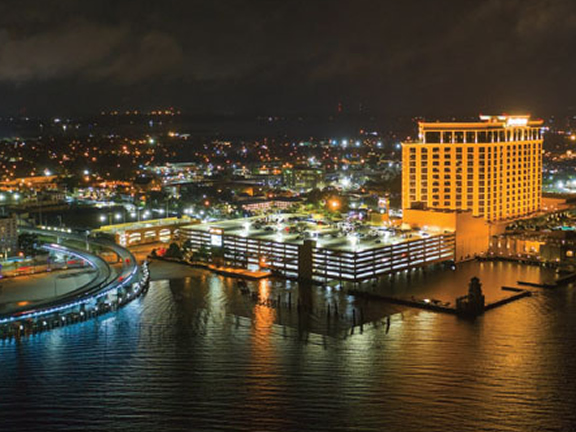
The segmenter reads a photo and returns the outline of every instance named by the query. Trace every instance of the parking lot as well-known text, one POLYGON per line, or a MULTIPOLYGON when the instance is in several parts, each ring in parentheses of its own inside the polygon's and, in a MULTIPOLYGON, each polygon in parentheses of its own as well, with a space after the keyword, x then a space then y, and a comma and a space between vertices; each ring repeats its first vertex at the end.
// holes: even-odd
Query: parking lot
POLYGON ((208 232, 220 231, 226 234, 271 241, 295 244, 301 244, 306 240, 315 240, 318 247, 348 251, 360 251, 427 237, 434 233, 421 230, 413 230, 408 227, 394 227, 376 226, 357 220, 333 220, 317 215, 292 213, 259 217, 255 217, 231 220, 195 225, 193 229, 208 232))

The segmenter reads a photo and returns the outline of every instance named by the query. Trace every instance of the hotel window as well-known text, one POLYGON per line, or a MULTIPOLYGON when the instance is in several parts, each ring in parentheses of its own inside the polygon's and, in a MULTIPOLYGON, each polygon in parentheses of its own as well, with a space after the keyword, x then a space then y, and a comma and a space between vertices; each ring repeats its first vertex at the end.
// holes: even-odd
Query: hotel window
POLYGON ((425 136, 426 140, 426 142, 433 143, 439 143, 440 141, 440 133, 438 132, 426 132, 425 136))

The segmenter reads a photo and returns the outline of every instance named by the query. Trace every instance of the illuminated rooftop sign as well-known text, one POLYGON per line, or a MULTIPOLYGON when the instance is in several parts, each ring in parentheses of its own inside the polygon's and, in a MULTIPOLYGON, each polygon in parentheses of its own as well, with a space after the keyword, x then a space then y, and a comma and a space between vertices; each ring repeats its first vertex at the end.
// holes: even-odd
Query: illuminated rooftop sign
POLYGON ((506 123, 506 127, 520 127, 527 126, 528 122, 528 117, 508 117, 506 123))
POLYGON ((524 127, 528 125, 529 121, 529 115, 514 116, 498 115, 499 116, 484 115, 480 115, 480 120, 487 122, 504 122, 504 127, 524 127))

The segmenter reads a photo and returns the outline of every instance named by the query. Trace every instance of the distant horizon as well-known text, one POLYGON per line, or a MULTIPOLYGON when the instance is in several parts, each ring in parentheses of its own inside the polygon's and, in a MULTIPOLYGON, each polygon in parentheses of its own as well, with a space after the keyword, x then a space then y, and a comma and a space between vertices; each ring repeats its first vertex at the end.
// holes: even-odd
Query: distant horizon
POLYGON ((201 118, 212 119, 216 118, 229 119, 265 120, 269 118, 273 121, 303 118, 304 119, 322 118, 329 119, 363 118, 386 119, 404 119, 434 121, 439 121, 479 119, 482 115, 495 116, 514 116, 527 115, 532 118, 549 119, 557 116, 576 117, 576 107, 567 107, 543 112, 520 110, 486 110, 454 112, 420 113, 375 113, 368 111, 345 111, 340 112, 327 110, 321 111, 294 110, 286 111, 250 111, 218 109, 210 110, 191 110, 173 106, 149 108, 145 107, 113 107, 103 109, 97 109, 89 111, 72 113, 64 113, 57 111, 52 113, 0 112, 0 120, 4 121, 10 119, 51 120, 55 119, 70 120, 80 120, 89 118, 108 117, 172 117, 167 114, 155 114, 154 111, 168 111, 173 108, 173 118, 201 118))

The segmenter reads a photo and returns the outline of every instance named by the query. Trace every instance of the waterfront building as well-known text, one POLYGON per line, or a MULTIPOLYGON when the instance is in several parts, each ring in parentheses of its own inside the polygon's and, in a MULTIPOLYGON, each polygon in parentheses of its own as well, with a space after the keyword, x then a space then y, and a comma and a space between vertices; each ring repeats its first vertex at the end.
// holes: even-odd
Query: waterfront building
POLYGON ((495 236, 491 236, 488 254, 491 257, 502 258, 507 260, 530 261, 538 261, 548 263, 567 263, 572 264, 576 263, 576 232, 572 231, 556 230, 558 231, 524 231, 508 232, 495 236))
POLYGON ((399 230, 366 225, 349 232, 344 222, 336 223, 300 214, 282 214, 266 218, 246 218, 185 226, 180 229, 180 240, 183 246, 194 259, 213 264, 217 261, 223 266, 258 271, 267 270, 277 275, 297 279, 322 282, 330 280, 339 280, 356 282, 387 274, 408 270, 454 259, 454 233, 449 231, 399 230))
POLYGON ((483 218, 473 216, 471 211, 431 209, 405 209, 403 216, 403 222, 413 228, 432 228, 443 231, 453 232, 455 237, 454 261, 459 262, 472 259, 487 252, 489 247, 490 237, 503 233, 506 223, 488 222, 483 218))
POLYGON ((402 209, 420 208, 471 211, 473 216, 479 216, 488 221, 497 221, 521 217, 539 211, 541 207, 542 169, 542 120, 532 120, 527 116, 481 116, 481 122, 419 122, 418 141, 402 143, 402 209))

